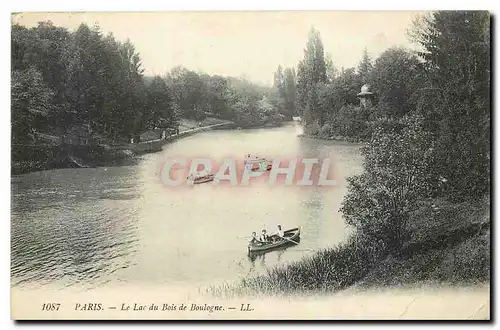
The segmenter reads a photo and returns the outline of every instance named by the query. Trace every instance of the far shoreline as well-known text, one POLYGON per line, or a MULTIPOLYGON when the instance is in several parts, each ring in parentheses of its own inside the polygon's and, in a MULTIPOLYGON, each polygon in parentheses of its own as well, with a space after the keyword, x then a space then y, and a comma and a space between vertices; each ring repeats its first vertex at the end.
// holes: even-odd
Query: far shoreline
POLYGON ((59 169, 84 168, 110 167, 131 165, 135 164, 140 157, 146 154, 161 152, 164 146, 180 139, 188 137, 198 133, 214 130, 237 130, 258 129, 275 128, 283 126, 293 121, 284 121, 276 123, 268 123, 261 125, 253 125, 249 127, 241 127, 232 121, 225 121, 216 124, 201 126, 184 130, 174 135, 168 136, 162 139, 143 141, 136 143, 124 144, 112 146, 106 145, 74 146, 64 145, 52 146, 42 145, 34 147, 35 150, 55 157, 51 159, 46 158, 45 162, 40 160, 35 160, 28 162, 11 162, 11 177, 37 172, 59 169))
POLYGON ((297 137, 304 139, 310 139, 322 141, 328 141, 337 142, 355 145, 360 145, 364 144, 364 141, 361 141, 354 139, 347 138, 339 136, 324 137, 316 135, 314 135, 306 133, 303 133, 297 137))

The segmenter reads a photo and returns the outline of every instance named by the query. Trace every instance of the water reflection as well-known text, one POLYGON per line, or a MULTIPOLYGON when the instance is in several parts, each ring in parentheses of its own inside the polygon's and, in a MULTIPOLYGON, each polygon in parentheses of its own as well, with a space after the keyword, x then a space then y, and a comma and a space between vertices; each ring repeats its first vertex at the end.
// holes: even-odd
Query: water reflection
POLYGON ((300 247, 300 238, 295 238, 296 243, 291 243, 285 246, 277 248, 272 251, 266 252, 259 252, 249 253, 247 256, 251 266, 250 267, 251 269, 255 268, 255 261, 260 261, 260 265, 265 268, 265 263, 266 255, 269 256, 274 256, 276 257, 276 261, 280 262, 288 249, 297 247, 299 245, 300 247))
POLYGON ((250 268, 252 271, 256 269, 255 268, 256 261, 259 261, 260 266, 265 268, 265 262, 266 254, 264 253, 262 254, 250 254, 248 255, 248 259, 250 262, 250 268))

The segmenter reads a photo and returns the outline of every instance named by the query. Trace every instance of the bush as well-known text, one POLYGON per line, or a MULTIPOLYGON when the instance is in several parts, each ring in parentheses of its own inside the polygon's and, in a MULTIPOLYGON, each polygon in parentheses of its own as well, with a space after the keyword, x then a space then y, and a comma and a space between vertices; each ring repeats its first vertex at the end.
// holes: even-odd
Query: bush
POLYGON ((429 138, 424 132, 417 119, 412 119, 401 132, 393 130, 385 131, 381 129, 376 129, 370 142, 362 148, 362 152, 365 157, 364 164, 365 172, 361 174, 348 179, 348 192, 342 203, 341 211, 348 225, 352 225, 364 234, 386 242, 390 247, 398 249, 407 237, 407 231, 409 215, 417 206, 421 199, 429 197, 433 188, 432 183, 437 181, 432 177, 434 173, 430 170, 432 163, 432 146, 429 138))
POLYGON ((325 123, 321 128, 319 132, 319 135, 324 138, 329 138, 332 134, 332 128, 330 124, 329 123, 325 123))
POLYGON ((313 123, 307 124, 304 130, 305 130, 306 134, 316 136, 320 133, 321 127, 320 127, 318 122, 314 121, 313 123))

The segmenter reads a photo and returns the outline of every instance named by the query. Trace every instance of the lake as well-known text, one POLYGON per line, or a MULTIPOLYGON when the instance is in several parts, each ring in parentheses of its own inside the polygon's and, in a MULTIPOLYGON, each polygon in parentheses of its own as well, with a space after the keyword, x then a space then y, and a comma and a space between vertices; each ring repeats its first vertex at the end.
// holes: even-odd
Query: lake
POLYGON ((12 176, 11 263, 12 287, 24 288, 45 286, 56 288, 78 287, 92 289, 109 285, 178 285, 201 286, 236 280, 247 275, 263 273, 267 267, 294 262, 321 249, 333 246, 345 239, 349 232, 338 210, 346 190, 345 178, 363 170, 359 146, 346 143, 300 138, 300 127, 291 123, 279 128, 210 131, 197 134, 165 145, 162 152, 144 155, 136 165, 130 166, 51 170, 12 176), (270 186, 262 182, 244 186, 217 185, 213 182, 192 186, 184 185, 177 187, 166 186, 161 179, 162 164, 169 158, 182 156, 188 158, 204 156, 217 160, 227 157, 243 157, 247 154, 275 157, 331 157, 337 185, 329 187, 270 186), (272 252, 256 259, 247 257, 247 236, 264 228, 273 233, 278 223, 285 228, 302 227, 301 242, 284 250, 272 252))

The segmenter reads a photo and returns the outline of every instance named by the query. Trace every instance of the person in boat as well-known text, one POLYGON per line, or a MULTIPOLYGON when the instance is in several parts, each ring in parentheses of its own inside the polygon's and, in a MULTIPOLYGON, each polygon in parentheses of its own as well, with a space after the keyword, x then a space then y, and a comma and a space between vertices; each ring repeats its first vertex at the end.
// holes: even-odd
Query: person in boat
POLYGON ((284 236, 284 230, 283 230, 281 225, 279 223, 277 226, 277 230, 276 235, 281 238, 284 238, 285 234, 284 236))
POLYGON ((250 162, 249 162, 251 159, 251 157, 249 153, 246 157, 246 159, 244 161, 244 165, 246 170, 248 171, 252 170, 253 166, 254 165, 250 162))
POLYGON ((247 168, 248 162, 250 159, 250 155, 249 153, 246 157, 245 155, 244 164, 245 168, 247 168))
POLYGON ((249 242, 251 243, 249 244, 259 244, 260 242, 258 238, 256 236, 256 232, 252 232, 252 236, 249 242))
POLYGON ((284 240, 284 230, 283 230, 281 225, 279 223, 277 226, 277 230, 275 235, 272 235, 275 237, 275 241, 279 241, 284 240))
POLYGON ((262 231, 262 233, 260 237, 260 241, 263 243, 268 243, 269 241, 269 235, 268 237, 267 232, 264 228, 262 231))

